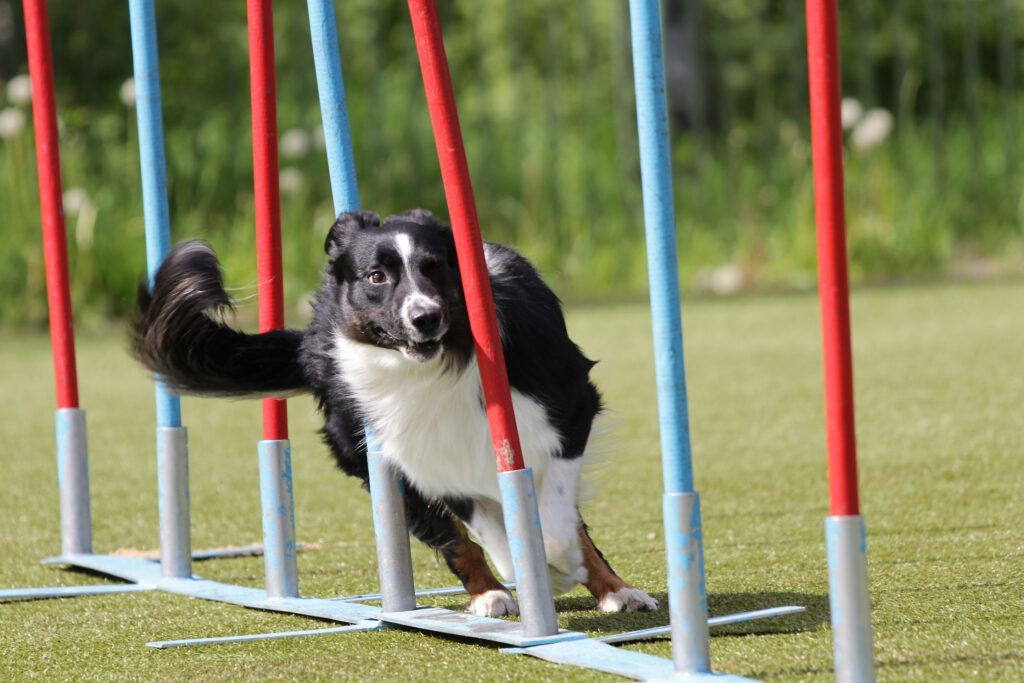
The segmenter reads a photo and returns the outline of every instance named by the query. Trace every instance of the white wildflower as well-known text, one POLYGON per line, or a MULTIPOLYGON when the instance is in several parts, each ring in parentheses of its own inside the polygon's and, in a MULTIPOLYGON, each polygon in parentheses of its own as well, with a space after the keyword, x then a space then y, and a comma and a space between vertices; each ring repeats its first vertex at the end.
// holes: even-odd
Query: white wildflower
POLYGON ((280 170, 279 179, 279 186, 280 192, 284 195, 290 195, 294 194, 303 188, 306 184, 306 180, 302 171, 294 167, 285 167, 280 170))
POLYGON ((860 101, 855 98, 850 97, 842 98, 840 109, 842 126, 844 130, 849 130, 853 128, 861 118, 863 114, 863 106, 860 101))
POLYGON ((87 191, 80 187, 73 187, 66 190, 63 194, 63 207, 66 216, 76 216, 74 231, 75 240, 79 250, 86 252, 90 250, 93 243, 96 220, 98 212, 87 191))
POLYGON ((311 138, 309 133, 303 129, 295 128, 287 131, 280 137, 280 149, 282 156, 288 159, 296 159, 305 157, 309 152, 311 145, 311 138))
POLYGON ((726 264, 714 268, 702 269, 697 276, 697 282, 700 289, 720 295, 732 294, 742 289, 744 282, 744 276, 741 268, 733 264, 726 264))
POLYGON ((883 108, 874 108, 867 111, 863 117, 854 128, 851 137, 851 143, 855 149, 866 150, 877 146, 886 140, 894 128, 894 117, 889 111, 883 108))
POLYGON ((86 204, 90 202, 88 194, 85 189, 78 187, 73 187, 66 190, 63 194, 63 206, 65 215, 72 215, 80 212, 86 204))
POLYGON ((28 105, 31 101, 32 93, 31 80, 28 75, 18 75, 13 78, 7 83, 6 90, 7 101, 14 105, 28 105))
POLYGON ((26 126, 26 115, 19 109, 9 107, 0 110, 0 139, 12 139, 18 136, 26 126))
POLYGON ((722 295, 735 293, 741 289, 744 283, 744 278, 743 273, 739 266, 732 264, 727 264, 714 269, 711 275, 710 289, 716 294, 722 295))
POLYGON ((122 84, 119 91, 119 97, 122 103, 127 107, 134 107, 136 103, 136 91, 135 82, 133 77, 129 77, 122 84))

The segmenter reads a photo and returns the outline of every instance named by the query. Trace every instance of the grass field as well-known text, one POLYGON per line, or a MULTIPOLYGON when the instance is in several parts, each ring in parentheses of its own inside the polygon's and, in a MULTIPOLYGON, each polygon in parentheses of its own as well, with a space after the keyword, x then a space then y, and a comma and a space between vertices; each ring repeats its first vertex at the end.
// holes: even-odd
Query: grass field
MULTIPOLYGON (((867 526, 876 661, 879 681, 1021 681, 1024 669, 1024 281, 860 290, 853 297, 854 347, 862 504, 867 526)), ((805 614, 712 630, 712 663, 717 670, 773 681, 824 681, 833 678, 823 528, 827 504, 817 299, 811 294, 688 301, 683 305, 696 484, 702 496, 707 582, 711 615, 783 604, 806 604, 805 614)), ((612 680, 606 675, 498 653, 496 647, 401 630, 162 651, 144 647, 150 640, 315 628, 313 620, 260 612, 164 594, 139 594, 0 604, 0 680, 212 680, 261 678, 355 680, 612 680)), ((618 426, 604 466, 593 475, 602 484, 585 510, 598 544, 623 576, 665 599, 664 554, 659 510, 661 486, 648 313, 642 304, 570 309, 570 330, 589 356, 602 360, 594 371, 618 426)), ((42 567, 38 561, 60 551, 53 427, 53 381, 46 336, 0 333, 0 431, 5 495, 0 498, 0 588, 103 582, 101 578, 42 567)), ((88 412, 95 550, 158 547, 152 389, 127 356, 121 332, 79 334, 82 405, 88 412)), ((298 537, 319 547, 299 555, 300 587, 304 595, 332 596, 375 591, 376 573, 368 498, 354 482, 336 474, 314 432, 318 424, 310 399, 291 401, 298 537)), ((259 407, 252 403, 187 399, 182 410, 190 431, 192 530, 195 548, 259 542, 260 528, 255 442, 259 437, 259 407)), ((599 615, 584 590, 556 599, 561 626, 597 634, 666 623, 667 614, 599 615)), ((262 559, 242 557, 197 564, 194 571, 210 579, 261 586, 262 559)), ((414 544, 413 556, 418 586, 452 585, 452 577, 433 554, 414 544)), ((667 639, 627 647, 670 657, 667 639)), ((435 603, 461 610, 466 599, 454 596, 435 603)))

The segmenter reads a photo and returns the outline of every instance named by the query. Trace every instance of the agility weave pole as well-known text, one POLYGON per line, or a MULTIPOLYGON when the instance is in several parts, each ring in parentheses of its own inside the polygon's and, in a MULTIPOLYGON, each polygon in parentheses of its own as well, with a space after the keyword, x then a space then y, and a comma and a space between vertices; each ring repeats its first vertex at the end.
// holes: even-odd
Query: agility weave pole
POLYGON ((662 514, 665 534, 670 620, 674 669, 679 673, 702 674, 711 672, 699 497, 694 489, 691 456, 679 292, 670 150, 664 76, 660 7, 657 0, 629 0, 647 251, 664 486, 662 514))
MULTIPOLYGON (((335 215, 359 209, 360 204, 334 9, 332 0, 308 0, 307 5, 326 153, 335 215)), ((369 483, 377 549, 382 609, 387 612, 403 612, 416 608, 416 597, 411 564, 411 552, 403 499, 398 475, 384 462, 379 444, 369 424, 365 422, 369 483)))
POLYGON ((558 632, 551 589, 547 576, 546 560, 532 472, 524 466, 486 263, 473 194, 436 5, 433 0, 408 0, 409 7, 457 253, 494 450, 524 632, 532 636, 551 635, 558 632))
POLYGON ((830 514, 825 520, 835 672, 838 680, 851 682, 874 681, 874 668, 866 551, 866 530, 859 508, 856 455, 844 199, 838 37, 836 0, 806 0, 810 103, 820 297, 822 324, 830 514))
POLYGON ((62 554, 91 553, 92 547, 85 412, 79 406, 74 334, 67 263, 68 259, 64 217, 51 48, 48 26, 47 8, 44 0, 26 0, 24 6, 33 106, 46 275, 57 399, 56 421, 58 472, 60 485, 62 554))
MULTIPOLYGON (((621 651, 596 640, 587 640, 585 634, 561 631, 548 638, 543 634, 536 636, 527 632, 528 625, 525 613, 523 627, 503 620, 493 620, 428 608, 411 612, 411 619, 382 614, 378 608, 362 605, 351 605, 351 609, 341 609, 346 602, 327 601, 300 597, 287 595, 271 596, 272 580, 268 559, 267 592, 201 580, 197 577, 187 578, 161 576, 156 572, 153 564, 146 561, 91 555, 74 564, 138 582, 132 585, 131 590, 158 589, 208 599, 219 600, 245 606, 303 614, 339 621, 352 621, 355 626, 338 629, 323 629, 285 634, 264 634, 257 636, 236 636, 224 638, 205 639, 201 641, 175 641, 152 645, 169 646, 194 642, 237 642, 262 638, 344 631, 356 629, 376 628, 380 622, 372 620, 377 618, 422 628, 460 635, 466 635, 471 632, 482 638, 517 645, 530 653, 541 658, 578 664, 631 677, 649 678, 653 677, 662 678, 671 675, 673 668, 667 660, 628 651, 621 651), (459 616, 460 625, 456 628, 449 627, 453 615, 459 616)), ((257 177, 256 182, 259 195, 259 183, 264 182, 264 192, 274 195, 276 186, 276 159, 272 159, 273 163, 264 161, 272 155, 276 157, 276 134, 272 129, 277 127, 273 122, 272 108, 260 125, 256 123, 257 117, 264 115, 256 111, 258 107, 266 107, 267 90, 266 83, 261 84, 262 93, 257 95, 254 82, 253 102, 254 116, 254 156, 257 177), (275 145, 273 152, 256 150, 260 137, 264 140, 273 140, 275 145), (261 163, 274 167, 275 175, 260 181, 261 163), (257 133, 258 126, 262 133, 257 133)), ((446 135, 459 134, 446 64, 442 74, 438 65, 443 63, 443 46, 440 41, 440 31, 433 3, 409 3, 415 26, 416 18, 414 4, 428 13, 420 17, 434 25, 426 28, 433 31, 433 36, 427 35, 431 51, 440 48, 441 60, 432 66, 434 73, 430 74, 424 69, 425 83, 429 96, 431 89, 430 82, 440 82, 443 96, 446 84, 448 103, 450 107, 445 124, 450 127, 446 135)), ((254 43, 253 52, 267 53, 265 41, 267 36, 271 36, 269 55, 272 55, 272 27, 268 26, 269 20, 269 2, 254 8, 259 2, 250 2, 250 36, 254 43), (253 10, 261 12, 253 21, 253 10)), ((518 438, 505 432, 495 445, 499 469, 507 469, 511 472, 522 471, 521 455, 518 459, 518 438)), ((358 196, 355 192, 354 170, 351 164, 350 142, 348 142, 348 158, 338 163, 328 161, 332 168, 332 189, 342 180, 337 180, 333 169, 348 166, 350 190, 335 191, 335 203, 337 209, 340 195, 350 208, 358 207, 358 196)), ((280 418, 285 414, 280 404, 265 408, 265 414, 270 413, 269 419, 265 419, 265 441, 287 441, 286 422, 280 418)), ((514 514, 506 516, 512 523, 527 527, 535 526, 539 532, 535 501, 532 496, 532 480, 528 480, 530 490, 524 495, 522 489, 517 493, 520 513, 526 507, 532 507, 532 514, 526 509, 526 525, 522 519, 516 520, 514 514)), ((458 191, 464 193, 468 190, 470 222, 475 228, 475 209, 472 205, 472 196, 465 167, 465 158, 462 152, 461 171, 456 158, 456 174, 463 173, 464 183, 458 191)), ((270 225, 271 245, 273 240, 274 196, 263 196, 264 212, 263 225, 270 225)), ((664 634, 658 629, 649 629, 635 634, 622 634, 604 639, 618 642, 664 634)), ((310 18, 314 39, 314 52, 317 53, 316 25, 325 26, 314 13, 314 1, 310 0, 310 18)), ((717 619, 718 623, 726 623, 760 617, 762 614, 747 613, 717 619)), ((333 138, 348 140, 347 122, 344 118, 344 135, 328 134, 328 124, 325 116, 325 136, 330 150, 333 138)), ((279 486, 284 486, 289 497, 287 506, 290 514, 290 478, 284 476, 286 469, 275 476, 279 486)), ((530 578, 534 578, 547 589, 548 600, 550 604, 550 590, 545 579, 546 574, 542 561, 541 572, 530 574, 530 578)), ((261 66, 253 66, 253 80, 267 79, 266 63, 261 66)), ((438 137, 439 156, 451 147, 441 145, 451 142, 450 138, 438 137)), ((509 401, 508 410, 500 417, 514 429, 509 401)), ((795 608, 781 608, 763 611, 773 614, 789 613, 795 608)), ((475 239, 480 244, 479 230, 470 231, 469 240, 475 239)), ((336 51, 336 37, 333 24, 325 32, 332 35, 336 51)), ((329 103, 325 102, 321 87, 321 104, 326 112, 329 103)), ((359 596, 347 600, 372 599, 378 596, 359 596)), ((344 100, 343 86, 337 89, 343 106, 344 100)), ((155 105, 159 111, 158 75, 155 105)), ((339 60, 337 71, 337 85, 341 85, 339 60)), ((502 360, 497 366, 504 375, 504 364, 502 360)), ((271 81, 268 88, 272 98, 273 85, 271 81)), ((268 280, 261 274, 261 286, 268 280)), ((508 393, 507 379, 505 379, 504 393, 508 393)), ((542 543, 540 547, 540 558, 544 559, 542 543)), ((678 308, 678 288, 676 284, 676 305, 678 308)), ((718 676, 726 679, 741 680, 734 677, 718 676)), ((265 298, 261 294, 261 310, 265 298)), ((342 143, 341 152, 344 157, 345 149, 342 143)), ((491 312, 493 317, 493 303, 488 301, 491 306, 491 312)), ((277 231, 281 228, 277 217, 277 231)), ((689 464, 688 458, 685 464, 688 472, 689 464)), ((485 270, 483 283, 487 284, 485 270)), ((261 312, 261 330, 264 324, 261 312)), ((330 108, 338 109, 335 102, 330 108)), ((155 33, 151 44, 155 46, 155 33)), ((154 74, 156 73, 154 49, 154 74)), ((273 544, 268 543, 268 553, 273 544)), ((492 329, 496 334, 496 322, 492 329)), ((150 20, 152 16, 152 9, 150 4, 150 20)), ((461 153, 461 138, 458 147, 461 153)), ((276 276, 279 285, 279 270, 276 276)), ((517 575, 522 573, 517 566, 517 575)), ((291 517, 292 529, 295 521, 291 517)), ((500 340, 497 347, 500 354, 500 340)), ((686 449, 688 455, 688 434, 686 449)), ((333 9, 330 16, 333 22, 333 9)), ((457 211, 452 210, 453 218, 457 211)), ((482 263, 482 250, 479 255, 482 263)))

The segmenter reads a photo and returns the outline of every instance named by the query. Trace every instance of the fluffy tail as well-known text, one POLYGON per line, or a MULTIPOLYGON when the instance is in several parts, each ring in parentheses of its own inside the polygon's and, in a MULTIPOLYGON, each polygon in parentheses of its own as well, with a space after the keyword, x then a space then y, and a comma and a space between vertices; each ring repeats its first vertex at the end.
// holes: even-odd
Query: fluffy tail
POLYGON ((181 243, 171 251, 157 273, 151 294, 144 282, 139 289, 138 300, 141 314, 134 326, 132 349, 136 358, 179 392, 206 395, 235 396, 275 396, 310 390, 298 358, 302 332, 292 330, 279 330, 258 334, 246 334, 229 327, 220 320, 222 313, 232 308, 231 299, 224 289, 217 257, 209 245, 196 241, 181 243))

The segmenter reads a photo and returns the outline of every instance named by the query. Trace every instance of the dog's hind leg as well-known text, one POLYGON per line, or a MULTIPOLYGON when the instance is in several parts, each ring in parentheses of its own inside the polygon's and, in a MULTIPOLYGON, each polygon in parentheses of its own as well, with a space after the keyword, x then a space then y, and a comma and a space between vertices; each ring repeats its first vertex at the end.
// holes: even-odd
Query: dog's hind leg
POLYGON ((585 584, 588 589, 598 600, 598 611, 609 612, 652 611, 658 609, 658 602, 641 589, 629 585, 614 572, 602 554, 594 544, 589 535, 587 527, 581 520, 578 530, 584 557, 584 566, 587 570, 588 577, 585 584))

